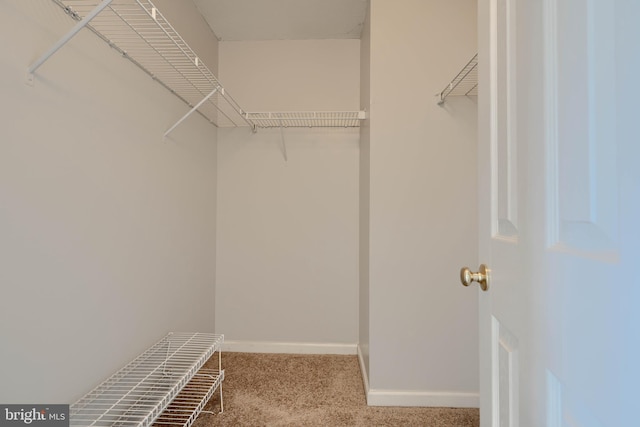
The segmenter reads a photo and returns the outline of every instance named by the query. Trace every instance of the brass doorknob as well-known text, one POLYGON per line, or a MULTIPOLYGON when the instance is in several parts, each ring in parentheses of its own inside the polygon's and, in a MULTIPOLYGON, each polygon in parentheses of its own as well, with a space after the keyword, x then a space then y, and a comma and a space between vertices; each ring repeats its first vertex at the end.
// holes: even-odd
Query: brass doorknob
POLYGON ((490 270, 483 263, 479 267, 479 272, 475 273, 471 272, 469 268, 467 267, 462 268, 460 272, 460 280, 464 286, 468 286, 474 281, 479 283, 480 287, 483 291, 487 291, 489 287, 490 277, 490 270))

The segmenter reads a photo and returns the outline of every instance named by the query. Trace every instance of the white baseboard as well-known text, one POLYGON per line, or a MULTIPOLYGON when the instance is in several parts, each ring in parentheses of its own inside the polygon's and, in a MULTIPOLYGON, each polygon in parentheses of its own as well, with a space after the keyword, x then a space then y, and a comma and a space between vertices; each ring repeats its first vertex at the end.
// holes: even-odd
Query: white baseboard
POLYGON ((324 343, 298 343, 276 342, 244 341, 225 341, 222 348, 223 352, 272 353, 301 354, 322 354, 357 355, 362 375, 368 406, 436 407, 479 408, 479 393, 471 393, 439 392, 370 389, 368 375, 360 347, 356 344, 324 343))
POLYGON ((439 392, 390 390, 382 390, 370 389, 367 393, 367 402, 369 406, 393 406, 416 407, 440 407, 463 408, 479 408, 479 393, 473 393, 439 392))
POLYGON ((357 352, 368 406, 433 407, 475 408, 479 408, 479 393, 474 393, 437 392, 419 391, 387 390, 378 390, 370 388, 368 374, 360 346, 357 346, 357 352))
POLYGON ((305 343, 271 342, 249 341, 225 341, 222 347, 222 351, 233 352, 262 353, 310 354, 357 355, 357 344, 325 343, 305 343))

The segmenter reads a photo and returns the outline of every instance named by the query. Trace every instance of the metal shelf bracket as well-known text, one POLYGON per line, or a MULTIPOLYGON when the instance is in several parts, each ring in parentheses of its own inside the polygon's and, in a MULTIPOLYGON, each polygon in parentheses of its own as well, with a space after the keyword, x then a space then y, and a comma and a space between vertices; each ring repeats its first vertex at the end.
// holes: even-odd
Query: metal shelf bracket
POLYGON ((114 0, 104 0, 95 8, 81 20, 65 35, 36 61, 27 68, 27 83, 32 86, 34 82, 34 74, 36 70, 54 54, 72 38, 96 16, 106 8, 114 0))
POLYGON ((165 132, 164 137, 166 137, 171 132, 179 125, 188 117, 207 101, 216 93, 224 89, 218 86, 212 90, 208 95, 199 102, 188 112, 172 126, 165 132))
POLYGON ((280 131, 282 146, 283 152, 283 156, 286 163, 288 161, 288 157, 287 153, 285 137, 284 132, 284 127, 282 123, 282 120, 280 120, 280 131))

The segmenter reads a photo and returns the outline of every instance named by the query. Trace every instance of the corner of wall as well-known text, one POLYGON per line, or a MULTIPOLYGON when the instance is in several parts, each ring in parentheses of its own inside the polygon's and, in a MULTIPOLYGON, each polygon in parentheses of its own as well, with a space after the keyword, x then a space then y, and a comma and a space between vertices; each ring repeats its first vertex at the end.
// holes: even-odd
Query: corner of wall
POLYGON ((369 382, 368 363, 364 360, 368 360, 368 347, 359 344, 357 347, 357 351, 358 359, 362 377, 364 390, 367 400, 367 404, 369 404, 369 393, 370 389, 369 382))
POLYGON ((364 382, 367 393, 369 388, 369 349, 370 335, 369 326, 370 322, 369 305, 369 237, 370 229, 369 220, 370 198, 370 159, 369 155, 370 139, 370 121, 369 117, 370 101, 370 50, 371 46, 370 39, 371 30, 370 25, 370 16, 371 6, 369 1, 360 44, 360 109, 367 112, 367 119, 361 123, 360 132, 359 171, 359 293, 358 319, 359 339, 358 354, 364 382))

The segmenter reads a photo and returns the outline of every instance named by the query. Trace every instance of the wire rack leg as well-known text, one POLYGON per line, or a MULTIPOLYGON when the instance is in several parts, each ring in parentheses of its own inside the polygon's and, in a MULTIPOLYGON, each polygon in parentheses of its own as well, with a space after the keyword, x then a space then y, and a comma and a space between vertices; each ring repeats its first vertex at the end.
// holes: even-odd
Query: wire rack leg
MULTIPOLYGON (((219 386, 220 394, 220 402, 221 406, 220 413, 223 413, 224 409, 222 388, 223 384, 221 381, 219 386)), ((218 372, 220 376, 222 373, 221 353, 221 349, 218 353, 218 372)))

